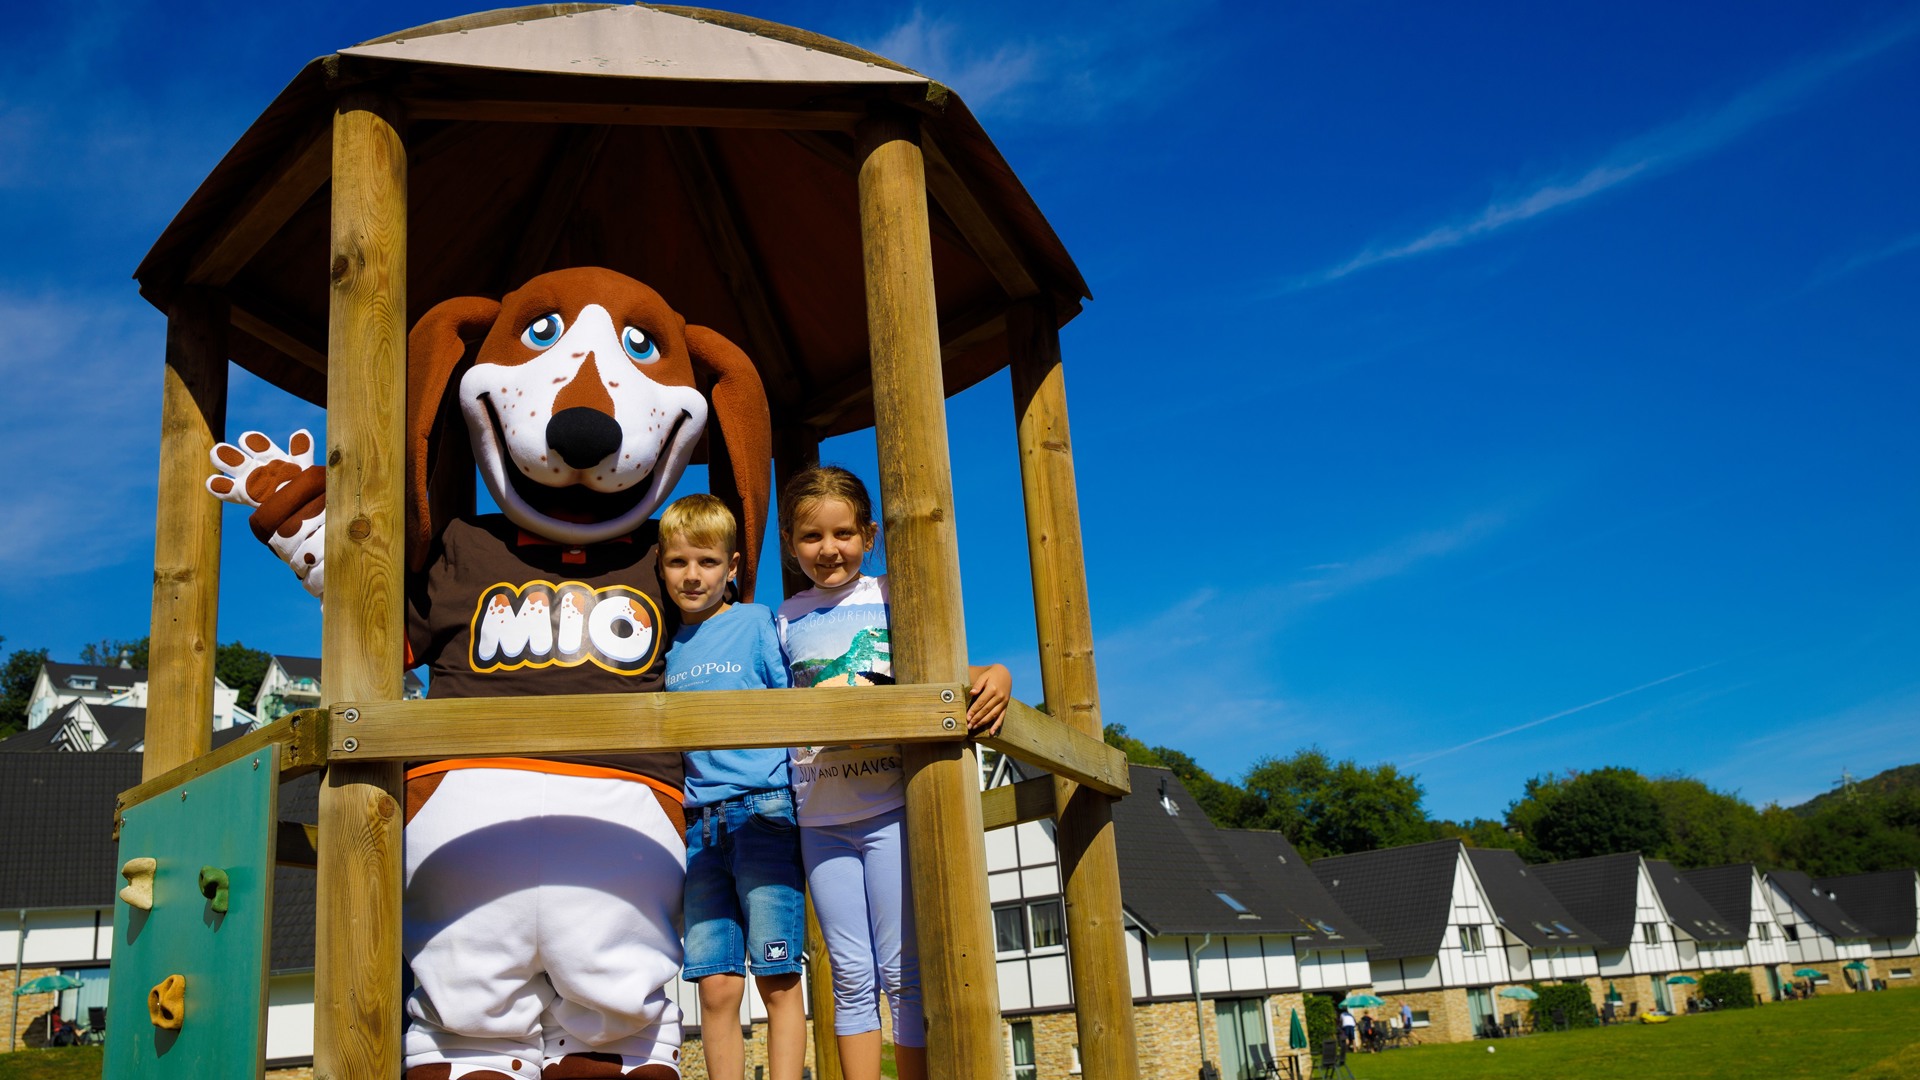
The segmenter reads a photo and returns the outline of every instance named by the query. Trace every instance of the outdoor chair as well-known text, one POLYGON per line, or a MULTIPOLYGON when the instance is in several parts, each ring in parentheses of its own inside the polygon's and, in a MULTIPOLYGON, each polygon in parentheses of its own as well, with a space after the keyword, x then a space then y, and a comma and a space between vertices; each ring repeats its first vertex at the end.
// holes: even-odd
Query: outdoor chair
POLYGON ((1570 1027, 1566 1011, 1563 1007, 1557 1007, 1552 1010, 1551 1019, 1554 1031, 1567 1031, 1570 1027))
POLYGON ((1281 1070, 1269 1046, 1263 1042, 1248 1045, 1248 1055, 1251 1061, 1251 1068, 1242 1075, 1247 1080, 1278 1080, 1281 1070))
POLYGON ((88 1026, 82 1037, 85 1042, 93 1044, 103 1044, 106 1029, 107 1017, 107 1008, 100 1006, 93 1006, 88 1008, 88 1026))
POLYGON ((1638 1013, 1638 1001, 1630 1002, 1627 1017, 1629 1021, 1637 1019, 1638 1013))
POLYGON ((1502 1024, 1504 1037, 1517 1037, 1521 1034, 1518 1014, 1509 1013, 1503 1019, 1502 1024))
POLYGON ((1355 1080, 1354 1075, 1346 1063, 1346 1056, 1343 1048, 1338 1039, 1329 1039, 1322 1043, 1321 1052, 1316 1064, 1315 1075, 1323 1080, 1327 1080, 1343 1074, 1349 1080, 1355 1080))

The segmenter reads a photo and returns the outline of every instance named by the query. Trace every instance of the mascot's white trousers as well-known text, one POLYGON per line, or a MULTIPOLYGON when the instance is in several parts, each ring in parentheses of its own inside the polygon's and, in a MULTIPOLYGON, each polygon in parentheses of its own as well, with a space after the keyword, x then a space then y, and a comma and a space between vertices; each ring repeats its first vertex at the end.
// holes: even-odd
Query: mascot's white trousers
POLYGON ((545 1067, 549 1076, 677 1075, 682 1014, 665 992, 682 965, 678 928, 685 874, 684 838, 648 785, 636 780, 495 768, 462 767, 423 779, 439 784, 411 815, 405 830, 404 948, 417 984, 406 1006, 412 1021, 404 1041, 408 1075, 456 1078, 478 1071, 539 1080, 545 1067))

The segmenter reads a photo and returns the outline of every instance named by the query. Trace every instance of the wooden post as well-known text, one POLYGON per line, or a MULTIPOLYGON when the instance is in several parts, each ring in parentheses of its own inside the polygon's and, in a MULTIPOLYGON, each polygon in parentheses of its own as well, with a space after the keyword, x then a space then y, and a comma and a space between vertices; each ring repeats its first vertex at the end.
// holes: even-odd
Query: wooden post
POLYGON ((152 779, 207 752, 211 742, 222 507, 205 489, 212 447, 224 436, 228 366, 226 333, 230 320, 223 297, 189 286, 176 297, 169 311, 163 391, 146 736, 141 777, 152 779))
MULTIPOLYGON (((892 600, 890 635, 894 675, 899 682, 965 682, 967 664, 924 168, 916 119, 876 113, 861 125, 859 195, 882 502, 892 600)), ((989 905, 978 774, 971 745, 958 742, 902 746, 907 782, 907 818, 923 1003, 928 1022, 928 1074, 936 1080, 986 1080, 1005 1076, 989 905)), ((964 702, 954 702, 954 716, 964 728, 964 702)))
MULTIPOLYGON (((394 103, 374 91, 355 91, 340 98, 334 117, 328 378, 326 581, 322 689, 328 701, 400 699, 403 687, 403 521, 407 200, 406 157, 394 103)), ((397 764, 331 765, 320 792, 317 913, 315 1077, 323 1080, 395 1077, 401 1068, 401 766, 397 764)))
POLYGON ((835 1012, 830 961, 811 895, 805 899, 807 987, 814 1046, 814 1075, 822 1080, 838 1080, 843 1076, 834 1025, 835 1012))
MULTIPOLYGON (((1010 313, 1008 337, 1044 694, 1051 714, 1097 739, 1102 731, 1078 507, 1055 310, 1051 299, 1044 296, 1016 305, 1010 313)), ((1084 1080, 1131 1080, 1139 1075, 1110 797, 1056 776, 1057 840, 1065 893, 1069 950, 1084 1080)))

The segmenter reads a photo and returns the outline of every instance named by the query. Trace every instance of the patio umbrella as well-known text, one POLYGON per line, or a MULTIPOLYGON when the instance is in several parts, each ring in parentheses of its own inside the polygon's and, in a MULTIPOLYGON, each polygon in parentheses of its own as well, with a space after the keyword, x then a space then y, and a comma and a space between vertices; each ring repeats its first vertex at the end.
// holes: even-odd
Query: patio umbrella
POLYGON ((1289 1043, 1289 1048, 1293 1050, 1304 1049, 1308 1047, 1308 1040, 1298 1010, 1294 1008, 1291 1012, 1289 1043))
POLYGON ((1687 975, 1682 974, 1670 976, 1666 981, 1668 985, 1692 985, 1697 983, 1696 979, 1687 975))
POLYGON ((1795 977, 1802 978, 1817 978, 1824 977, 1824 972, 1810 968, 1801 968, 1794 972, 1795 977))
POLYGON ((1529 1001, 1538 1000, 1538 994, 1530 988, 1522 986, 1514 986, 1500 990, 1497 996, 1516 1000, 1529 1001))
POLYGON ((1861 971, 1869 971, 1869 966, 1863 962, 1857 960, 1844 965, 1846 970, 1861 971))
MULTIPOLYGON (((69 976, 56 974, 38 977, 21 985, 13 992, 16 997, 27 994, 52 993, 84 986, 83 980, 69 976)), ((49 1010, 46 1020, 47 1029, 46 1040, 49 1045, 52 1039, 51 1026, 52 1010, 49 1010)))
POLYGON ((1608 987, 1606 999, 1617 1003, 1623 1001, 1623 997, 1619 992, 1614 983, 1610 981, 1608 987))
POLYGON ((1339 1003, 1340 1007, 1347 1008, 1366 1008, 1385 1005, 1384 1000, 1371 994, 1357 993, 1349 996, 1339 1003))

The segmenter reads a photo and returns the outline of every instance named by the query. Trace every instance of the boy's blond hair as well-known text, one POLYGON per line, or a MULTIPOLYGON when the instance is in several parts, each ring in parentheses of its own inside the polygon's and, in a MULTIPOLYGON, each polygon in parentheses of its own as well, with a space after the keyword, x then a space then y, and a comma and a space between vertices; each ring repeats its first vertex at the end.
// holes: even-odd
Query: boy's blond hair
POLYGON ((660 516, 659 537, 661 545, 677 540, 696 546, 718 548, 731 554, 735 552, 738 532, 734 515, 722 500, 710 494, 696 493, 684 497, 670 504, 660 516))

